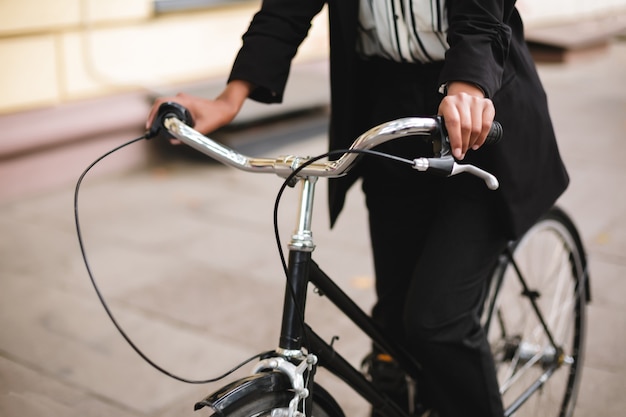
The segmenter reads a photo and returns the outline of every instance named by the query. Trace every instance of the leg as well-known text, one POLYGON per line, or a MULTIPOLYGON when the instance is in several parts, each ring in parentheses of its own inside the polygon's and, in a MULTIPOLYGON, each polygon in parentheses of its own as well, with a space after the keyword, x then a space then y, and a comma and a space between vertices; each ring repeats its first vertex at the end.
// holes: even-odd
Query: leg
MULTIPOLYGON (((370 231, 376 279, 376 290, 377 300, 372 312, 372 317, 389 338, 393 339, 406 346, 405 329, 403 321, 405 302, 415 264, 416 254, 421 253, 425 242, 421 236, 428 227, 430 220, 430 193, 426 192, 426 188, 435 188, 432 182, 417 181, 414 185, 421 192, 409 193, 399 187, 394 189, 397 182, 391 181, 387 184, 379 184, 373 179, 365 179, 364 186, 369 214, 370 231)), ((380 350, 373 346, 373 355, 368 361, 368 373, 378 390, 385 393, 404 409, 408 411, 413 406, 424 407, 424 391, 418 382, 419 399, 416 404, 410 404, 414 399, 409 397, 406 374, 392 358, 379 356, 380 350)), ((375 410, 371 416, 380 417, 375 410)), ((415 180, 416 173, 411 172, 415 180)))
MULTIPOLYGON (((432 399, 437 400, 443 416, 502 416, 502 408, 490 352, 478 320, 487 277, 507 239, 500 233, 494 194, 478 180, 464 176, 447 179, 436 178, 418 174, 408 167, 389 162, 365 158, 363 162, 363 186, 366 196, 370 219, 370 228, 376 275, 377 302, 371 315, 391 337, 404 341, 408 338, 416 353, 421 355, 429 381, 427 389, 433 391, 432 399)), ((399 117, 420 114, 435 114, 440 97, 436 95, 438 66, 419 66, 409 67, 389 63, 382 66, 364 67, 359 113, 366 124, 363 129, 399 117)), ((417 138, 408 138, 382 145, 387 151, 413 158, 433 151, 417 138)))
POLYGON ((372 311, 372 316, 389 337, 393 338, 401 343, 405 343, 405 326, 403 322, 405 302, 417 256, 423 251, 425 243, 425 233, 431 223, 433 213, 430 205, 432 192, 428 191, 437 187, 436 183, 425 181, 417 181, 413 186, 421 191, 414 193, 407 192, 404 188, 395 186, 393 180, 387 185, 374 184, 366 179, 364 185, 369 216, 369 224, 376 280, 376 293, 377 299, 372 311))
POLYGON ((430 228, 426 238, 427 244, 419 255, 408 292, 405 314, 405 321, 409 343, 423 366, 425 379, 441 417, 472 416, 503 416, 503 411, 490 349, 480 321, 480 314, 491 271, 507 241, 499 225, 496 207, 490 195, 473 178, 459 177, 449 181, 437 207, 437 212, 431 220, 434 226, 430 228))

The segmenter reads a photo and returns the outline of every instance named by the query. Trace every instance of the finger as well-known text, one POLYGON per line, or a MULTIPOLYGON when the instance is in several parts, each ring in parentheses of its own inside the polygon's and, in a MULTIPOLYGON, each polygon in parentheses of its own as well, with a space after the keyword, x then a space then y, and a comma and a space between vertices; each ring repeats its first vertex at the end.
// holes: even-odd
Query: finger
POLYGON ((476 102, 472 103, 473 107, 470 111, 471 125, 471 130, 469 139, 468 144, 468 149, 476 149, 481 146, 486 136, 483 130, 483 119, 484 121, 483 112, 484 112, 482 104, 476 102))
POLYGON ((460 147, 457 153, 459 159, 463 159, 468 150, 471 143, 476 135, 472 109, 472 102, 465 97, 457 103, 457 111, 459 115, 460 142, 460 147))
POLYGON ((489 133, 491 129, 495 115, 495 108, 490 100, 484 100, 484 108, 481 114, 481 121, 480 119, 481 127, 481 132, 479 136, 471 149, 475 150, 479 148, 484 144, 489 133))
POLYGON ((440 109, 440 113, 443 117, 445 121, 450 146, 453 156, 458 159, 462 159, 464 154, 463 150, 463 146, 461 122, 461 116, 456 106, 449 106, 444 104, 440 109))

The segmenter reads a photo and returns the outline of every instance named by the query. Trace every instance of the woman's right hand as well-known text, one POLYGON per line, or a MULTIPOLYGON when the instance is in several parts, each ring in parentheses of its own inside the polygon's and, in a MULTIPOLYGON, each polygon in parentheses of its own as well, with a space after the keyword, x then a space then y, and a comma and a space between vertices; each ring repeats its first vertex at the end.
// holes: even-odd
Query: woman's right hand
POLYGON ((183 93, 180 93, 173 97, 163 97, 155 100, 147 118, 146 127, 149 130, 161 104, 168 102, 175 102, 186 108, 190 112, 195 124, 193 128, 203 134, 207 134, 229 123, 236 117, 252 89, 252 85, 246 81, 234 80, 229 83, 221 94, 213 100, 203 98, 183 93))

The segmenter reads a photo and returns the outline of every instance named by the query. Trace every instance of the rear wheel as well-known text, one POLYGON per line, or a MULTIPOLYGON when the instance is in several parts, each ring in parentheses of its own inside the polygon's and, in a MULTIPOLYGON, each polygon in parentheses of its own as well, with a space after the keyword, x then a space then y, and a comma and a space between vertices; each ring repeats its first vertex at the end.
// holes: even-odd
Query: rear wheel
POLYGON ((585 331, 585 312, 588 288, 585 253, 576 229, 571 221, 563 211, 554 208, 531 228, 520 241, 511 247, 510 256, 503 259, 493 278, 491 293, 486 309, 485 325, 494 356, 504 405, 507 411, 506 415, 541 417, 568 417, 572 415, 576 401, 582 366, 585 331))

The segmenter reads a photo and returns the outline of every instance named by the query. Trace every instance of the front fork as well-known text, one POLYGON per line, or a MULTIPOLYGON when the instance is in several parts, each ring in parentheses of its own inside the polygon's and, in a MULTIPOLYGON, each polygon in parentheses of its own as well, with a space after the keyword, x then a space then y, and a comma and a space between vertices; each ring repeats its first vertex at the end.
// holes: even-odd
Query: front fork
POLYGON ((297 366, 291 361, 282 357, 271 357, 260 361, 253 370, 254 374, 270 370, 274 370, 279 371, 288 377, 290 381, 294 395, 293 399, 290 401, 288 409, 276 409, 272 411, 272 417, 306 417, 307 411, 312 409, 312 396, 309 387, 313 385, 312 380, 315 372, 317 361, 317 357, 312 354, 308 354, 304 358, 297 366), (304 404, 300 408, 300 402, 304 404))

